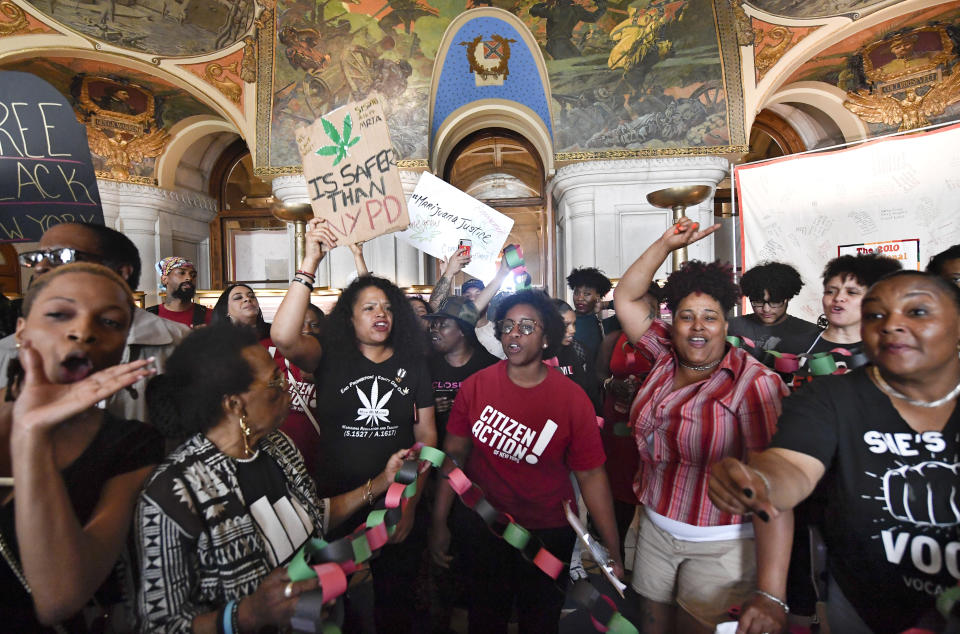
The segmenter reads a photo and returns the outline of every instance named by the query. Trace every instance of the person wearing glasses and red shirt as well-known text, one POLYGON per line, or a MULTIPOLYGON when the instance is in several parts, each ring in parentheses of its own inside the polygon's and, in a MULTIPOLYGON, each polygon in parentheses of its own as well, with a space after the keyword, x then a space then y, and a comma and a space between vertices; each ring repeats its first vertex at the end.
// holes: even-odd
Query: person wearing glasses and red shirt
POLYGON ((784 348, 790 346, 790 342, 810 340, 820 332, 820 328, 815 324, 787 314, 789 301, 799 293, 803 286, 800 274, 793 266, 779 262, 767 262, 747 270, 739 281, 742 294, 749 299, 753 312, 729 320, 728 335, 748 338, 753 341, 755 347, 745 346, 746 350, 759 360, 764 361, 767 349, 796 354, 806 350, 784 348))
MULTIPOLYGON (((104 265, 118 274, 133 291, 138 287, 141 271, 141 260, 137 248, 124 234, 102 225, 79 223, 53 225, 41 237, 38 250, 18 254, 20 265, 32 270, 31 284, 38 277, 59 266, 73 262, 90 262, 104 265)), ((121 362, 127 362, 154 357, 157 371, 162 372, 167 358, 190 331, 187 327, 151 314, 137 306, 134 311, 121 362)), ((143 399, 134 389, 119 391, 107 400, 107 410, 121 419, 147 420, 147 409, 143 399)), ((13 335, 0 340, 0 387, 8 385, 9 361, 17 356, 13 335)))
MULTIPOLYGON (((608 549, 616 575, 624 576, 610 490, 603 464, 605 459, 593 406, 583 390, 542 361, 555 356, 564 336, 564 324, 551 299, 540 291, 526 290, 506 298, 497 310, 497 331, 507 359, 464 379, 449 416, 444 451, 464 467, 465 474, 483 490, 492 507, 509 515, 560 560, 569 560, 576 535, 566 521, 562 502, 575 499, 570 477, 574 473, 600 539, 608 549)), ((504 633, 516 599, 520 632, 556 633, 564 598, 563 590, 570 577, 564 573, 556 581, 524 559, 519 551, 490 532, 479 516, 453 500, 453 491, 443 479, 438 489, 430 537, 432 561, 445 569, 452 564, 448 549, 452 533, 447 521, 453 506, 453 523, 461 559, 452 565, 462 565, 468 591, 470 632, 504 633)))

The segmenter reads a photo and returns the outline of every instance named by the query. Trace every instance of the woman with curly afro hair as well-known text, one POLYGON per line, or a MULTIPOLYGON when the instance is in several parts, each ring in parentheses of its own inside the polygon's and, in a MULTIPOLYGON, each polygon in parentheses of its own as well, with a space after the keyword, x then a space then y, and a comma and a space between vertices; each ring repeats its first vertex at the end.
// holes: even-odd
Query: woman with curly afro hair
POLYGON ((750 338, 756 346, 747 349, 758 359, 763 360, 768 349, 796 354, 805 351, 789 343, 798 340, 808 340, 817 335, 820 328, 815 324, 787 314, 788 302, 799 293, 803 286, 800 274, 793 266, 779 262, 766 262, 750 269, 741 277, 740 288, 744 296, 749 299, 753 313, 730 319, 728 335, 750 338))
MULTIPOLYGON (((652 244, 625 272, 614 292, 616 311, 629 341, 654 364, 631 407, 631 423, 640 454, 641 466, 635 489, 643 509, 639 538, 635 553, 632 587, 642 598, 644 634, 678 631, 712 633, 731 605, 743 605, 747 629, 757 612, 752 603, 768 598, 752 592, 757 588, 773 596, 783 596, 783 589, 769 586, 757 578, 752 524, 719 509, 707 497, 710 465, 731 455, 744 460, 750 451, 762 451, 771 440, 781 408, 781 399, 789 393, 781 378, 742 349, 727 344, 727 315, 740 296, 729 265, 691 261, 670 276, 662 294, 673 316, 673 325, 664 324, 644 298, 655 273, 672 251, 712 234, 720 225, 701 230, 685 217, 652 244)), ((758 621, 759 631, 780 630, 758 621)))
MULTIPOLYGON (((322 341, 300 332, 312 289, 313 273, 327 252, 338 244, 335 236, 324 220, 314 219, 307 224, 305 256, 275 316, 271 331, 272 340, 284 355, 301 368, 316 368, 317 394, 316 410, 323 447, 314 475, 321 495, 335 495, 372 482, 389 456, 418 442, 434 447, 437 439, 431 378, 426 363, 423 333, 409 301, 400 289, 389 280, 371 275, 361 275, 344 290, 328 318, 322 341)), ((419 499, 425 483, 422 475, 415 496, 410 498, 390 542, 371 563, 375 598, 374 615, 377 631, 406 632, 413 628, 416 580, 421 555, 426 545, 426 517, 419 499)), ((342 532, 333 532, 329 537, 335 540, 359 526, 370 509, 366 507, 342 523, 342 532)))

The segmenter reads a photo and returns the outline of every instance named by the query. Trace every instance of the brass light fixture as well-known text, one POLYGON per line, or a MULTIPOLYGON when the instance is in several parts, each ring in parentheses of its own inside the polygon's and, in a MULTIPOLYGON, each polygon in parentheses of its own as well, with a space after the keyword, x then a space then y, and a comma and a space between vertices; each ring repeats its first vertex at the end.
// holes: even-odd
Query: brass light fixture
MULTIPOLYGON (((673 223, 678 222, 682 218, 687 207, 697 205, 710 196, 713 187, 706 185, 690 185, 688 186, 671 187, 652 192, 647 195, 647 201, 655 207, 673 210, 673 223)), ((683 247, 674 251, 672 255, 672 270, 678 270, 687 259, 687 248, 683 247)))

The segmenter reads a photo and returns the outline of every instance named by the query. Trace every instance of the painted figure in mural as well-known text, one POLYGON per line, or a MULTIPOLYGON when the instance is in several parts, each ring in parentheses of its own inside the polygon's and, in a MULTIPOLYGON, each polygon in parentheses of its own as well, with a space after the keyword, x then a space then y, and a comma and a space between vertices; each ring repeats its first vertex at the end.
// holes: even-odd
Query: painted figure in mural
POLYGON ((535 17, 546 18, 546 50, 554 60, 581 56, 581 51, 573 44, 572 37, 574 28, 581 22, 597 22, 606 12, 606 0, 596 0, 596 9, 591 11, 570 0, 549 0, 533 5, 530 9, 530 14, 535 17))
POLYGON ((231 6, 223 24, 218 31, 215 46, 219 50, 240 39, 249 27, 249 23, 248 19, 252 14, 250 10, 250 0, 236 0, 228 4, 231 6))
POLYGON ((425 16, 439 17, 439 11, 425 2, 418 0, 387 0, 387 4, 379 13, 389 8, 390 12, 378 21, 382 30, 388 32, 398 26, 403 26, 407 34, 411 34, 415 20, 425 16))
POLYGON ((129 102, 130 95, 128 91, 120 87, 114 87, 106 90, 104 94, 96 101, 97 106, 105 110, 116 113, 130 115, 136 113, 129 102))
POLYGON ((640 67, 646 68, 671 54, 673 44, 670 40, 662 38, 661 33, 663 26, 672 21, 682 19, 686 4, 684 0, 666 3, 654 2, 642 3, 638 6, 630 6, 628 10, 628 18, 613 28, 610 33, 610 38, 618 43, 611 50, 608 60, 608 68, 613 69, 621 68, 625 75, 634 69, 640 67), (654 51, 658 54, 648 58, 647 54, 654 51))

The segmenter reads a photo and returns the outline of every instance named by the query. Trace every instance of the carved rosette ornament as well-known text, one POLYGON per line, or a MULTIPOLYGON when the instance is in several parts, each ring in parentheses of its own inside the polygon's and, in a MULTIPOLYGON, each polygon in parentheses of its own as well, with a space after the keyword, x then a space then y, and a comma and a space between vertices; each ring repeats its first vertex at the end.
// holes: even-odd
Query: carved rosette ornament
POLYGON ((905 131, 930 125, 929 117, 941 115, 948 106, 960 100, 960 59, 944 26, 927 26, 883 38, 867 46, 859 54, 869 88, 849 91, 843 105, 864 121, 899 126, 898 131, 905 131))
POLYGON ((168 133, 157 125, 155 113, 155 98, 151 92, 134 84, 120 83, 107 77, 86 76, 81 81, 77 118, 85 125, 91 152, 105 161, 108 173, 103 176, 124 181, 144 181, 143 177, 131 175, 132 165, 161 155, 169 139, 168 133))

